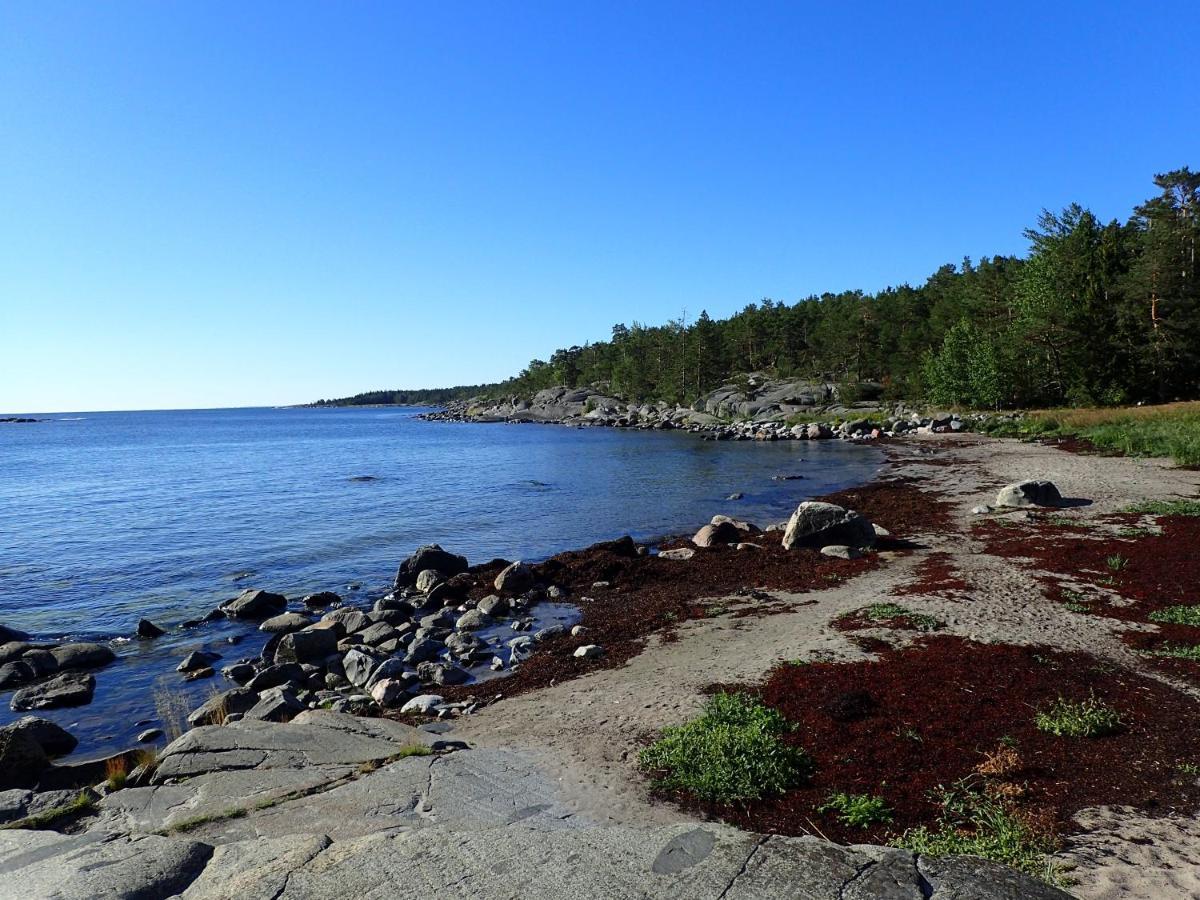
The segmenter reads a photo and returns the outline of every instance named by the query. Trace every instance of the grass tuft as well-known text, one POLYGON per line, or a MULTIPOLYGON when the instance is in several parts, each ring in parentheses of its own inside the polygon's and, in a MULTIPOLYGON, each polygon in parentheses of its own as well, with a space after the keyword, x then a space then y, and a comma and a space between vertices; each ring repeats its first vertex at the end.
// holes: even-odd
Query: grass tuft
POLYGON ((61 806, 52 808, 38 814, 21 819, 0 826, 0 830, 44 830, 64 821, 76 818, 90 812, 94 809, 96 802, 93 795, 85 791, 77 795, 71 802, 61 806))
POLYGON ((1200 626, 1200 605, 1173 605, 1154 611, 1149 614, 1150 621, 1165 624, 1175 624, 1195 626, 1200 626))
POLYGON ((1047 857, 1058 848, 1059 841, 1051 830, 1018 813, 1004 801, 986 796, 970 779, 964 779, 949 788, 940 787, 933 797, 942 808, 936 830, 923 826, 909 829, 892 841, 892 845, 923 855, 934 857, 968 855, 999 862, 1057 885, 1062 883, 1061 869, 1047 857))
POLYGON ((864 794, 848 794, 841 791, 829 796, 823 804, 815 809, 818 814, 836 813, 839 823, 852 827, 867 828, 874 824, 892 822, 893 812, 883 798, 864 794))
POLYGON ((1149 651, 1149 655, 1157 657, 1180 659, 1198 662, 1200 662, 1200 645, 1180 645, 1166 644, 1155 650, 1149 651))
POLYGON ((1180 499, 1165 501, 1144 501, 1127 508, 1127 512, 1160 516, 1171 516, 1200 517, 1200 500, 1194 499, 1180 499))
POLYGON ((640 766, 655 775, 655 783, 660 788, 685 790, 704 800, 727 804, 781 794, 802 781, 813 769, 806 752, 783 742, 782 737, 794 728, 781 714, 751 697, 741 694, 718 693, 708 700, 700 717, 681 726, 664 729, 662 737, 639 755, 640 766))
POLYGON ((1121 715, 1092 696, 1086 701, 1073 701, 1060 697, 1048 708, 1037 713, 1035 720, 1037 729, 1058 737, 1097 737, 1115 733, 1122 728, 1121 715))
POLYGON ((939 630, 944 627, 944 623, 932 616, 914 612, 901 605, 893 603, 877 603, 851 613, 846 614, 843 618, 861 617, 863 620, 872 622, 894 620, 901 620, 918 630, 927 632, 939 630))

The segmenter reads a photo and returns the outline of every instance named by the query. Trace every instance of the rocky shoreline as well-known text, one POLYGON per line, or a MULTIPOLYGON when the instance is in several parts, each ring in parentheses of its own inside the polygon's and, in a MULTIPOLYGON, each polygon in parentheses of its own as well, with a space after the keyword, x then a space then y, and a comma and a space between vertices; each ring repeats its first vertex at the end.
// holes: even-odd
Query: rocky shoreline
MULTIPOLYGON (((128 752, 89 764, 54 763, 71 739, 33 718, 0 731, 1 772, 27 779, 0 792, 0 876, 34 886, 21 896, 225 896, 233 883, 248 896, 333 897, 356 893, 557 896, 562 887, 625 896, 774 896, 785 882, 819 896, 1067 897, 1067 893, 991 863, 934 857, 881 846, 845 847, 797 834, 775 807, 738 812, 739 831, 711 821, 719 811, 646 802, 644 775, 629 769, 649 732, 682 716, 680 698, 712 683, 749 683, 781 658, 810 655, 818 665, 773 669, 762 696, 783 698, 883 669, 826 662, 822 646, 851 661, 896 660, 952 678, 953 659, 973 654, 1025 667, 1021 678, 1044 678, 1040 655, 985 654, 977 638, 1063 647, 1073 671, 1125 652, 1090 627, 1071 626, 1034 600, 991 599, 998 562, 958 544, 963 527, 996 529, 1006 537, 1066 516, 1111 515, 1133 492, 1169 494, 1120 460, 1098 462, 1037 445, 924 436, 889 448, 900 474, 799 507, 786 523, 752 524, 719 514, 692 536, 644 546, 627 537, 532 564, 495 560, 478 565, 431 544, 401 563, 390 593, 364 609, 326 593, 291 602, 267 591, 249 590, 198 621, 239 619, 271 636, 262 653, 221 669, 235 685, 190 713, 190 728, 159 754, 128 752), (537 609, 568 603, 582 618, 539 628, 537 609), (864 603, 883 594, 905 597, 890 620, 867 614, 864 603), (1002 486, 997 479, 1030 458, 1046 477, 1002 486), (921 633, 905 616, 938 619, 939 638, 920 653, 921 633), (1069 496, 1094 479, 1098 512, 1069 496), (507 877, 486 863, 498 853, 519 862, 507 877), (488 682, 473 677, 494 665, 508 677, 488 682), (604 800, 578 784, 599 777, 604 800)), ((1118 768, 1151 780, 1139 789, 1172 792, 1171 779, 1135 758, 1118 768)), ((844 727, 803 703, 792 716, 814 716, 807 740, 826 728, 836 746, 844 727)), ((213 660, 198 655, 180 663, 181 677, 217 678, 213 660)), ((1082 796, 1137 799, 1112 778, 1082 796)), ((25 646, 10 663, 30 652, 70 661, 72 650, 25 646)), ((895 740, 885 718, 870 738, 872 746, 895 740)), ((1136 754, 1141 738, 1134 732, 1111 746, 1136 754)), ((863 843, 818 817, 820 827, 848 843, 863 843)), ((926 815, 919 790, 905 815, 926 815)), ((934 690, 949 719, 958 707, 934 690)), ((1037 731, 1019 731, 1032 747, 1037 731)), ((148 641, 158 626, 142 623, 148 641)))
MULTIPOLYGON (((530 423, 651 430, 679 430, 701 435, 707 440, 824 440, 836 438, 859 441, 913 434, 935 434, 971 431, 994 416, 979 414, 964 416, 949 412, 928 415, 899 404, 879 400, 840 401, 838 384, 797 381, 774 381, 751 375, 740 385, 727 385, 701 398, 690 406, 660 402, 637 403, 608 395, 600 387, 548 388, 529 398, 513 397, 498 401, 482 398, 452 401, 439 410, 421 415, 429 421, 530 423)), ((881 389, 866 392, 881 394, 881 389)))

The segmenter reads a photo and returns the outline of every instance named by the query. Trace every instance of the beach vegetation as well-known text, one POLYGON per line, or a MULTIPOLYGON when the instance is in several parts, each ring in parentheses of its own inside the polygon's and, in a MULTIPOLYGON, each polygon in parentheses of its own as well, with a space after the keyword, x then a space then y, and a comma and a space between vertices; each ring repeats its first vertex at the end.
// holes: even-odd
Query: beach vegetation
POLYGON ((820 814, 835 813, 838 821, 845 825, 864 829, 876 824, 891 822, 893 818, 893 811, 881 797, 864 794, 850 794, 842 792, 835 792, 828 797, 823 804, 817 807, 816 812, 820 814))
POLYGON ((1121 730, 1122 724, 1119 712, 1101 702, 1094 695, 1083 701, 1074 701, 1060 697, 1045 709, 1036 713, 1035 724, 1039 730, 1060 737, 1097 737, 1112 734, 1121 730))
POLYGON ((1200 626, 1200 603, 1190 605, 1173 605, 1152 611, 1149 615, 1149 620, 1156 623, 1195 626, 1200 626))
POLYGON ((653 776, 657 787, 666 790, 684 790, 703 800, 726 804, 755 800, 765 796, 781 794, 804 780, 813 768, 807 753, 783 740, 794 727, 779 713, 746 694, 718 693, 708 699, 700 716, 684 725, 665 729, 658 741, 640 753, 639 764, 653 776))

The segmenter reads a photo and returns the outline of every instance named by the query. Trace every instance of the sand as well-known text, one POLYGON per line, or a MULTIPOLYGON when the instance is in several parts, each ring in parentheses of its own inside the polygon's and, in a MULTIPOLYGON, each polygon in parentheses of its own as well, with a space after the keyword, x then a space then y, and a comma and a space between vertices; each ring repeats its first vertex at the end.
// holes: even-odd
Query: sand
MULTIPOLYGON (((604 670, 500 702, 460 721, 455 734, 475 745, 518 748, 537 754, 561 786, 570 806, 600 822, 655 824, 688 820, 681 811, 651 800, 635 765, 637 749, 653 732, 691 717, 702 704, 701 688, 715 682, 756 681, 780 659, 862 659, 867 654, 829 623, 841 614, 874 602, 896 599, 891 590, 916 581, 919 565, 933 553, 945 553, 967 587, 956 600, 935 594, 906 594, 901 601, 913 611, 931 613, 946 623, 945 633, 986 641, 1037 644, 1088 652, 1155 675, 1117 636, 1129 623, 1072 613, 1048 598, 1034 571, 1021 560, 988 555, 970 532, 973 506, 990 502, 1001 485, 1033 477, 1054 480, 1065 497, 1091 500, 1062 514, 1086 519, 1114 512, 1138 500, 1197 496, 1200 491, 1200 472, 1179 469, 1163 461, 1076 455, 1048 446, 969 435, 949 439, 951 446, 931 461, 930 448, 947 438, 910 439, 892 446, 894 462, 882 474, 914 476, 922 489, 938 492, 955 503, 954 528, 917 536, 912 554, 891 554, 884 565, 847 582, 801 595, 771 592, 795 612, 761 618, 723 616, 681 623, 676 642, 650 640, 645 651, 620 668, 604 670)), ((1084 809, 1077 818, 1084 832, 1068 840, 1061 861, 1074 866, 1072 891, 1082 898, 1200 897, 1200 823, 1193 819, 1147 819, 1126 808, 1084 809)))

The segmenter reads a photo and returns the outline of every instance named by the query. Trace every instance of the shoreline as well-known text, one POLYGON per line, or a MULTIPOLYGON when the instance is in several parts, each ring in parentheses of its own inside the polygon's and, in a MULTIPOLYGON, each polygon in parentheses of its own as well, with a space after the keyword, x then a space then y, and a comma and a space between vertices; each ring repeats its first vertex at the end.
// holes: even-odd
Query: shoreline
MULTIPOLYGON (((1121 511, 1134 502, 1196 496, 1200 474, 1157 461, 1078 456, 1052 446, 947 434, 886 443, 887 468, 869 484, 839 492, 831 499, 861 511, 887 531, 874 552, 851 560, 774 551, 757 532, 741 543, 763 543, 763 550, 690 547, 687 535, 660 543, 665 550, 693 549, 691 558, 670 560, 671 572, 652 570, 669 561, 639 555, 627 545, 568 551, 529 567, 534 580, 552 585, 582 608, 584 633, 553 633, 505 680, 441 689, 445 703, 441 718, 392 713, 397 726, 417 726, 462 743, 474 754, 517 754, 551 783, 565 816, 611 827, 658 828, 711 823, 720 810, 694 805, 684 797, 653 792, 636 756, 666 726, 677 725, 695 713, 716 684, 770 695, 770 679, 786 671, 806 680, 879 660, 920 661, 923 647, 951 638, 977 646, 1044 646, 1055 653, 1079 654, 1137 674, 1190 704, 1200 697, 1200 679, 1179 660, 1164 669, 1124 639, 1131 615, 1088 615, 1066 607, 1044 580, 1055 558, 1067 579, 1081 577, 1069 550, 1104 534, 1121 541, 1136 570, 1139 542, 1156 540, 1150 525, 1121 511), (1046 477, 1089 504, 985 514, 970 512, 1005 483, 1029 476, 1046 477), (932 617, 940 623, 932 637, 897 620, 862 620, 861 613, 870 603, 894 599, 908 614, 932 617), (1045 557, 1035 570, 1022 563, 1031 548, 1045 557), (603 655, 576 657, 576 649, 599 645, 603 655), (798 658, 810 664, 790 671, 779 662, 798 658)), ((1074 863, 1077 895, 1100 899, 1115 884, 1131 898, 1198 889, 1188 872, 1159 871, 1200 848, 1178 814, 1147 818, 1146 812, 1101 805, 1073 810, 1056 864, 1074 863), (1140 829, 1159 836, 1152 846, 1127 843, 1140 829), (1117 846, 1125 861, 1105 856, 1096 848, 1117 846)), ((479 605, 500 564, 473 567, 464 600, 479 605)), ((759 820, 751 809, 737 823, 754 831, 786 829, 784 819, 759 820)), ((815 817, 818 833, 879 841, 884 832, 849 833, 815 817)), ((195 833, 205 840, 218 839, 218 831, 203 826, 195 833)), ((1181 528, 1168 517, 1154 527, 1181 528)), ((1169 777, 1153 790, 1171 790, 1169 777)))

